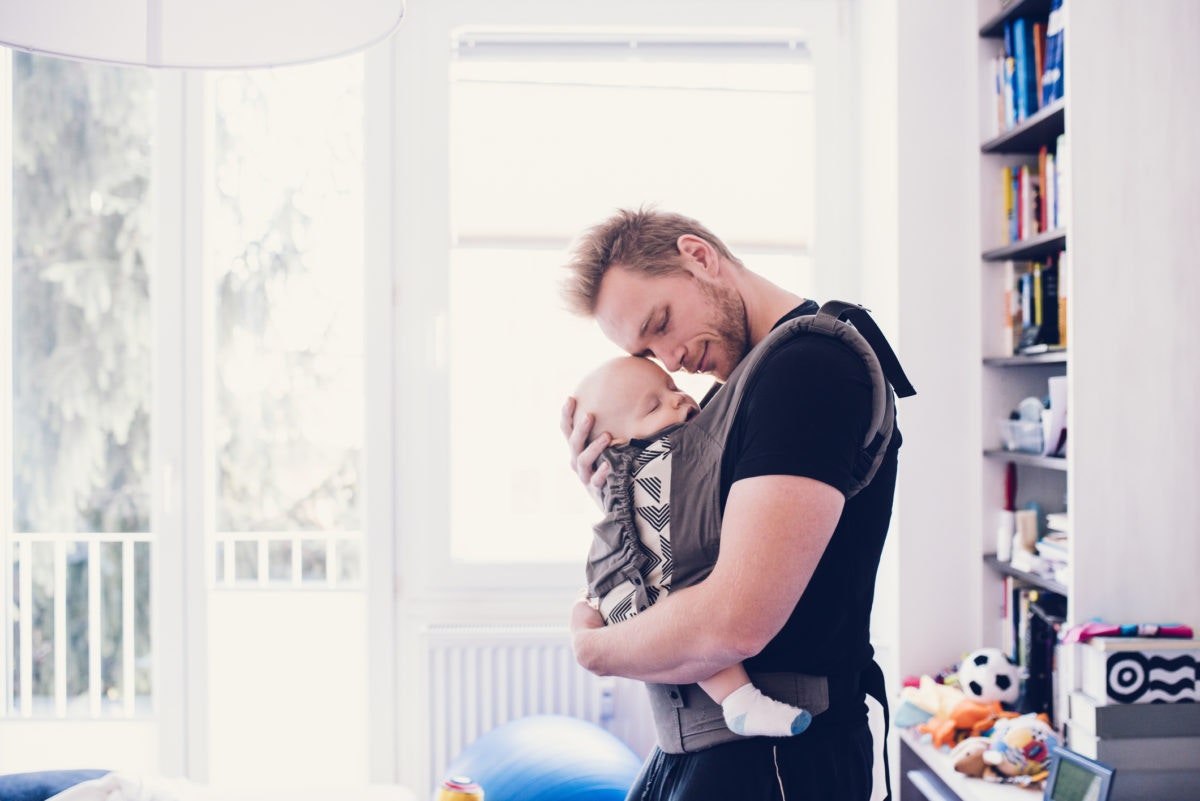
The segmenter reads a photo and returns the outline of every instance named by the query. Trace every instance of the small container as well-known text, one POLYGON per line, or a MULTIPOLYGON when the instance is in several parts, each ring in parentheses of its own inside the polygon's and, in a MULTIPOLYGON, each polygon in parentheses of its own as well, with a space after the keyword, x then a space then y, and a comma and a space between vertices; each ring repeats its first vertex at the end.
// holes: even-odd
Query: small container
POLYGON ((1005 450, 1040 454, 1043 449, 1043 429, 1041 421, 1004 420, 1000 424, 1001 447, 1005 450))
POLYGON ((468 777, 462 776, 450 777, 442 782, 433 801, 483 801, 485 796, 482 788, 468 777))
POLYGON ((1010 562, 1012 555, 1013 537, 1016 529, 1015 512, 1008 510, 1000 510, 998 520, 996 551, 997 559, 1002 562, 1010 562))

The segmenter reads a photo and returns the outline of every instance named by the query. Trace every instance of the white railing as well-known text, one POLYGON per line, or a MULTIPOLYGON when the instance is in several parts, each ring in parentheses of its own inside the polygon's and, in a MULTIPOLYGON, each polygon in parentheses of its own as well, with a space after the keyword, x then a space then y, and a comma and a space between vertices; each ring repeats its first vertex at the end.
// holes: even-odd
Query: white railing
POLYGON ((136 688, 137 665, 137 598, 140 582, 149 578, 137 576, 136 559, 138 547, 145 548, 148 566, 151 534, 139 533, 20 533, 9 536, 8 560, 15 583, 16 606, 6 603, 4 643, 8 655, 3 713, 23 717, 135 717, 139 711, 139 702, 148 702, 148 697, 139 698, 136 688), (86 692, 71 696, 68 688, 69 663, 82 658, 82 647, 73 655, 69 641, 69 624, 74 623, 68 605, 68 575, 72 557, 82 549, 86 558, 87 596, 80 615, 86 622, 86 692), (120 679, 112 678, 108 687, 104 686, 103 646, 105 626, 114 627, 104 612, 104 590, 114 588, 120 593, 119 648, 120 679), (50 694, 34 692, 35 659, 52 652, 53 686, 50 694), (38 588, 48 595, 50 626, 35 623, 35 577, 38 588), (105 574, 103 550, 107 546, 119 550, 118 570, 105 574))
POLYGON ((253 532, 218 532, 212 536, 213 554, 210 586, 219 589, 318 589, 361 590, 363 586, 363 539, 360 531, 257 531, 253 532))
MULTIPOLYGON (((137 596, 150 597, 152 534, 145 532, 119 533, 70 533, 18 533, 8 536, 5 551, 13 584, 0 616, 4 629, 0 639, 5 666, 0 717, 96 719, 133 718, 149 714, 152 696, 147 688, 139 695, 137 687, 138 667, 151 659, 152 645, 138 654, 138 632, 149 635, 153 609, 137 610, 137 596), (86 598, 70 602, 82 588, 70 586, 71 567, 83 561, 86 565, 86 598), (53 680, 35 688, 35 677, 43 670, 52 670, 53 680), (116 642, 118 653, 105 660, 105 642, 116 642), (115 593, 121 598, 116 613, 104 601, 115 593), (69 683, 72 670, 84 681, 69 683), (119 671, 105 668, 119 664, 119 671)), ((363 590, 362 535, 359 531, 319 532, 220 532, 211 537, 210 588, 217 590, 258 589, 281 590, 363 590)))

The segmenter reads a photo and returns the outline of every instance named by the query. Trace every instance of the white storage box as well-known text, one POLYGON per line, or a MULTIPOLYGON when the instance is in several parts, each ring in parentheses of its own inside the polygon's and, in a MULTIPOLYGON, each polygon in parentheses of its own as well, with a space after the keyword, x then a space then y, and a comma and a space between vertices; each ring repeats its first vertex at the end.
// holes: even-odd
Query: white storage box
POLYGON ((1080 689, 1101 703, 1200 702, 1200 640, 1190 639, 1111 637, 1097 637, 1077 646, 1080 689))

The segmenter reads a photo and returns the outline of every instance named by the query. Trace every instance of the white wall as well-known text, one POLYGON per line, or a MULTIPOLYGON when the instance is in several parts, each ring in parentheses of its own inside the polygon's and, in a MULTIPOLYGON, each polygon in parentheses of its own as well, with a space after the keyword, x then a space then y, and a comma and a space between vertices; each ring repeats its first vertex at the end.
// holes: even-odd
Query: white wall
POLYGON ((886 585, 893 594, 880 593, 877 605, 893 604, 898 634, 894 667, 900 676, 932 673, 960 658, 962 646, 977 638, 978 598, 961 566, 971 562, 965 522, 978 519, 973 500, 979 459, 962 443, 976 441, 978 392, 977 224, 974 218, 978 138, 974 118, 974 8, 957 0, 864 0, 859 11, 863 29, 863 263, 870 302, 893 333, 895 347, 918 394, 899 403, 900 426, 905 435, 891 545, 895 558, 886 585))

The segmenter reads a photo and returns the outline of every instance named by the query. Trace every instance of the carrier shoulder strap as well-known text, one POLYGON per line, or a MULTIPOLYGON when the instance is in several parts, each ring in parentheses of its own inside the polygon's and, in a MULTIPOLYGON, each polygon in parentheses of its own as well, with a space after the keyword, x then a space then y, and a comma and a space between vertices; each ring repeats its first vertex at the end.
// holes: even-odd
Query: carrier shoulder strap
POLYGON ((828 301, 814 314, 795 317, 779 325, 752 349, 732 373, 729 380, 709 403, 721 421, 720 441, 725 441, 750 378, 765 357, 795 337, 815 333, 835 338, 860 357, 872 381, 872 416, 856 461, 854 476, 846 497, 852 497, 869 484, 883 459, 894 428, 895 418, 894 396, 907 397, 915 394, 915 390, 881 331, 863 306, 842 301, 828 301))

